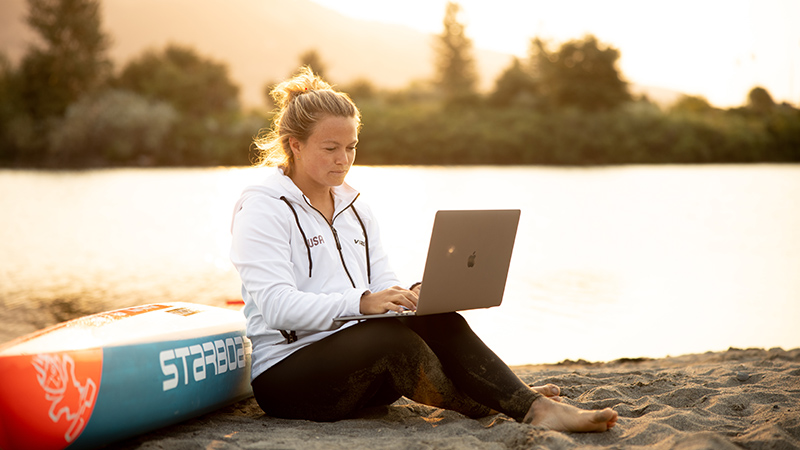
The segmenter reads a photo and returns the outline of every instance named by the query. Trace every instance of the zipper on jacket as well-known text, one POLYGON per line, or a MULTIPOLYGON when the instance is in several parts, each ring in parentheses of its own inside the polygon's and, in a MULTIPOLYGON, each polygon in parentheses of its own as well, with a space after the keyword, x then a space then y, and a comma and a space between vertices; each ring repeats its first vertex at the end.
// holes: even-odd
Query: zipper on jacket
POLYGON ((320 215, 330 228, 339 254, 342 265, 349 280, 354 288, 357 287, 347 267, 343 253, 340 241, 338 237, 338 233, 333 225, 333 223, 340 214, 352 206, 358 196, 346 207, 342 209, 339 213, 332 217, 332 220, 329 222, 325 215, 311 204, 307 200, 303 195, 304 199, 309 206, 320 215))
POLYGON ((338 250, 343 267, 353 287, 356 288, 356 284, 355 284, 351 275, 347 267, 343 254, 341 245, 338 237, 338 233, 332 224, 329 224, 336 244, 337 250, 338 250))
POLYGON ((337 250, 341 251, 342 248, 338 237, 338 233, 336 229, 331 225, 331 228, 334 238, 336 244, 337 250))
MULTIPOLYGON (((367 273, 368 283, 371 283, 368 237, 366 229, 362 221, 353 205, 358 197, 358 194, 352 202, 333 217, 330 223, 327 219, 321 212, 308 202, 304 195, 303 198, 310 207, 322 216, 324 221, 329 225, 344 269, 353 287, 357 288, 346 265, 337 231, 333 225, 333 223, 339 215, 349 208, 352 208, 365 236, 365 246, 367 266, 367 273)), ((303 238, 307 251, 309 266, 309 279, 312 275, 312 262, 311 249, 307 239, 299 220, 299 218, 294 208, 285 196, 281 196, 280 199, 285 202, 293 214, 297 225, 303 238)), ((298 339, 295 331, 291 330, 279 330, 286 340, 287 344, 291 344, 298 339)))

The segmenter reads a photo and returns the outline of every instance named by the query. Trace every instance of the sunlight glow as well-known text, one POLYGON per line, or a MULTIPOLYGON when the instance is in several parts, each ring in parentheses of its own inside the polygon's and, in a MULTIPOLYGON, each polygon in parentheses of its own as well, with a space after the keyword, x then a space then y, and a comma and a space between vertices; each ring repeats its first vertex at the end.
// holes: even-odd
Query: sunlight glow
MULTIPOLYGON (((461 0, 468 33, 477 47, 522 56, 527 55, 530 38, 537 36, 560 43, 590 33, 621 51, 620 68, 624 77, 632 83, 663 88, 706 97, 711 103, 721 107, 742 105, 750 88, 764 86, 778 102, 800 103, 800 27, 793 26, 793 20, 800 16, 800 3, 792 0, 708 0, 700 2, 690 0, 656 1, 611 0, 602 2, 590 0, 573 0, 560 2, 500 0, 489 2, 477 0, 461 0)), ((365 0, 313 0, 319 4, 353 18, 405 25, 423 32, 436 33, 440 31, 446 0, 408 0, 404 2, 377 2, 365 0)))

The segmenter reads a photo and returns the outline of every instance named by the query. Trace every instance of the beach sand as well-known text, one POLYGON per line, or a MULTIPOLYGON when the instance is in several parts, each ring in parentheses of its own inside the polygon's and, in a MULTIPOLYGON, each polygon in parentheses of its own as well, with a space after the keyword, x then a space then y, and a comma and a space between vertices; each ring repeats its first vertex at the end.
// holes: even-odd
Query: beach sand
POLYGON ((563 401, 587 409, 611 407, 621 415, 617 426, 608 432, 587 434, 554 432, 514 422, 503 414, 474 420, 450 411, 420 405, 404 399, 388 407, 372 409, 351 419, 328 423, 277 419, 265 416, 252 397, 210 414, 115 444, 113 448, 136 449, 458 449, 600 449, 637 448, 660 449, 800 449, 800 350, 729 349, 728 351, 653 359, 626 359, 603 363, 594 363, 566 361, 556 365, 516 366, 513 370, 526 382, 532 384, 554 383, 561 386, 563 401))

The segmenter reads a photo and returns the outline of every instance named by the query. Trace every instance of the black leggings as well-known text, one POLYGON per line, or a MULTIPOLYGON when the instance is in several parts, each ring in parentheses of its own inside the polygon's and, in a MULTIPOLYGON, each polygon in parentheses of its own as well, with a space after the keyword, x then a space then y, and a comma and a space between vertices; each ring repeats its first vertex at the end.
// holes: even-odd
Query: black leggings
POLYGON ((455 313, 427 316, 368 320, 345 329, 299 350, 258 376, 252 383, 255 398, 266 414, 276 417, 322 421, 333 421, 343 419, 366 407, 388 405, 403 396, 420 403, 456 411, 471 417, 483 417, 497 410, 520 422, 540 394, 530 388, 476 336, 462 316, 455 313))

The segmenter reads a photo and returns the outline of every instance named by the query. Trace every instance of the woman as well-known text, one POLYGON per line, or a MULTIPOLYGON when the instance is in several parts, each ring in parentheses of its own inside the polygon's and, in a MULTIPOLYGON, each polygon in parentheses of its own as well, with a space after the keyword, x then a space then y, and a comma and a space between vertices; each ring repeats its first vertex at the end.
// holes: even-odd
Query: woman
POLYGON ((558 401, 559 388, 552 385, 529 388, 473 332, 458 313, 338 323, 333 318, 344 315, 379 313, 416 308, 420 285, 403 289, 391 269, 380 240, 378 227, 368 206, 357 200, 359 193, 343 182, 355 158, 361 114, 347 95, 335 91, 306 67, 297 76, 277 86, 271 93, 279 106, 271 133, 256 142, 267 155, 266 162, 279 168, 261 184, 245 189, 234 210, 231 258, 241 276, 248 336, 252 342, 252 387, 260 407, 270 416, 325 421, 341 420, 366 407, 391 404, 402 396, 427 405, 450 409, 475 418, 499 411, 519 421, 563 431, 604 431, 614 426, 618 415, 613 410, 583 411, 558 401))

